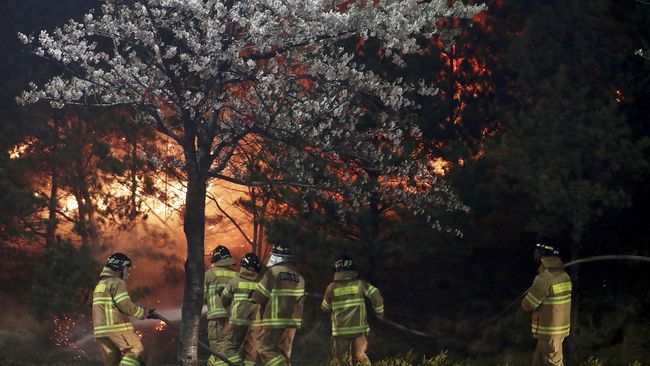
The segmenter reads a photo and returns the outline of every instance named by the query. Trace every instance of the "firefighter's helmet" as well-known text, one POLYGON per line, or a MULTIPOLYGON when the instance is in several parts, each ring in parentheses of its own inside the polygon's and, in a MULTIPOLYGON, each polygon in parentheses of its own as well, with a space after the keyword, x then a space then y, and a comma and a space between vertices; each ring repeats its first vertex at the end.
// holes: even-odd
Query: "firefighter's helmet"
POLYGON ((251 252, 252 253, 247 253, 241 258, 240 262, 240 266, 242 267, 259 273, 261 269, 261 264, 259 259, 257 255, 256 254, 251 252))
POLYGON ((272 248, 267 265, 272 266, 280 263, 289 262, 293 261, 293 255, 291 249, 287 246, 281 244, 273 244, 272 248))
POLYGON ((291 250, 289 247, 282 244, 273 244, 272 251, 271 249, 271 254, 273 254, 281 256, 291 256, 293 255, 291 250))
POLYGON ((555 247, 545 244, 541 243, 537 243, 535 246, 534 255, 534 259, 539 262, 542 258, 550 256, 559 256, 560 254, 560 250, 555 247))
POLYGON ((335 260, 334 265, 334 270, 335 272, 344 271, 353 271, 357 270, 356 263, 353 259, 346 255, 341 255, 335 260))
POLYGON ((132 263, 131 259, 124 253, 117 252, 110 255, 107 261, 105 266, 115 271, 119 272, 123 271, 125 267, 131 267, 132 263))
POLYGON ((215 263, 221 260, 227 259, 231 259, 233 257, 232 256, 228 248, 222 245, 218 245, 212 252, 211 259, 211 263, 215 263))

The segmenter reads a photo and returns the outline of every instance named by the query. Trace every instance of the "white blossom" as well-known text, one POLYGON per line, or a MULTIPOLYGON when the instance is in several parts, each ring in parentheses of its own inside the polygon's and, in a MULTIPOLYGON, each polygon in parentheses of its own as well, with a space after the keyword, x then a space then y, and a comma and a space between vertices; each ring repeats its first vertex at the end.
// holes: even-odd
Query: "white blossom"
MULTIPOLYGON (((451 33, 442 33, 436 26, 437 18, 468 18, 485 8, 444 0, 421 1, 412 0, 354 3, 344 13, 332 8, 329 1, 306 0, 239 0, 230 5, 222 0, 137 0, 128 2, 104 0, 100 11, 86 14, 81 22, 71 21, 51 32, 42 31, 37 38, 18 33, 19 40, 30 46, 35 54, 53 61, 64 67, 66 72, 39 86, 33 84, 16 99, 21 105, 48 99, 56 108, 66 104, 131 105, 142 113, 141 119, 181 143, 181 136, 193 125, 205 134, 214 162, 210 167, 244 180, 250 174, 240 165, 228 163, 234 149, 250 148, 265 140, 284 146, 273 152, 273 162, 287 174, 282 179, 308 185, 320 185, 323 191, 336 191, 346 196, 352 206, 359 207, 367 198, 371 183, 366 170, 380 171, 383 180, 396 182, 379 184, 380 195, 388 201, 404 203, 422 215, 428 205, 437 205, 449 210, 467 210, 449 188, 415 152, 405 150, 404 141, 422 139, 420 129, 408 118, 399 116, 418 107, 412 98, 417 94, 431 96, 438 92, 435 86, 423 81, 408 83, 401 79, 390 81, 357 63, 354 54, 341 47, 339 41, 352 37, 374 37, 381 43, 388 60, 401 67, 407 66, 403 55, 418 50, 417 37, 454 37, 451 33), (316 159, 326 160, 332 170, 314 171, 316 159), (344 160, 349 168, 328 181, 344 160), (369 129, 360 122, 370 116, 376 125, 369 129), (394 113, 373 112, 373 103, 394 113)), ((436 220, 431 219, 432 226, 442 227, 436 220)), ((205 151, 197 160, 207 159, 205 151)))

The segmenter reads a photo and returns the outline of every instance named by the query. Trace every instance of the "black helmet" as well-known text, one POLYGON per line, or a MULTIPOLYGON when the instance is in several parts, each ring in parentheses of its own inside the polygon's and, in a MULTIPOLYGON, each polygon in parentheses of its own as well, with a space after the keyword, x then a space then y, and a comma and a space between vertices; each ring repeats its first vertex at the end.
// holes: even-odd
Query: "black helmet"
POLYGON ((240 262, 240 266, 242 267, 259 273, 261 269, 261 264, 259 259, 257 255, 251 252, 252 253, 247 253, 241 258, 240 262))
POLYGON ((281 256, 292 256, 292 252, 290 248, 281 244, 273 244, 272 251, 271 249, 271 254, 273 254, 281 256))
POLYGON ((268 261, 267 265, 272 266, 276 264, 293 261, 293 256, 290 248, 281 244, 273 244, 271 252, 268 261))
POLYGON ((126 255, 119 252, 117 252, 110 255, 107 261, 105 266, 115 271, 123 271, 125 267, 131 267, 132 263, 131 259, 126 255))
POLYGON ((541 243, 537 243, 535 246, 534 255, 534 259, 539 262, 542 258, 550 256, 558 256, 560 255, 560 251, 556 248, 552 246, 541 243))
POLYGON ((218 245, 212 252, 211 261, 211 263, 214 263, 224 259, 228 259, 232 258, 232 256, 228 248, 222 245, 218 245))
POLYGON ((334 263, 334 270, 335 272, 344 271, 353 271, 357 270, 356 263, 353 259, 346 255, 342 255, 338 257, 334 263))

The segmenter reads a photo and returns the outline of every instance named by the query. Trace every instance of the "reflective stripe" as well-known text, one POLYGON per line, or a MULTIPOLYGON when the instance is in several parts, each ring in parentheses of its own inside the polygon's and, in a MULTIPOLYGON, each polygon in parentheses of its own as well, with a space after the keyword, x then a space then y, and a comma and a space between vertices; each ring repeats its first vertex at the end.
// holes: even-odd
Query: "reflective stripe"
POLYGON ((332 305, 328 302, 326 300, 322 300, 324 301, 321 304, 321 306, 323 309, 330 310, 332 309, 332 305))
POLYGON ((207 315, 208 317, 213 316, 227 316, 227 310, 222 308, 216 308, 218 309, 213 309, 207 312, 207 315))
POLYGON ((225 288, 222 293, 222 296, 229 296, 230 294, 230 290, 229 292, 228 288, 225 288))
POLYGON ((209 366, 213 366, 216 365, 217 361, 218 363, 219 361, 220 360, 213 355, 211 355, 208 360, 208 364, 209 366))
POLYGON ((375 313, 380 314, 382 314, 384 311, 384 307, 382 304, 381 306, 375 307, 374 308, 375 313))
POLYGON ((531 305, 536 308, 537 307, 541 304, 542 301, 538 299, 530 292, 528 292, 525 298, 531 305))
POLYGON ((125 331, 132 330, 134 329, 132 324, 130 323, 123 323, 121 324, 101 326, 94 327, 94 334, 97 335, 103 334, 116 333, 125 331))
POLYGON ((106 290, 106 284, 99 284, 95 287, 94 292, 94 293, 98 293, 105 292, 106 290))
POLYGON ((365 325, 364 326, 342 327, 332 329, 332 335, 336 336, 341 335, 346 335, 358 333, 365 333, 369 332, 369 326, 365 325))
POLYGON ((256 282, 240 281, 237 286, 241 289, 252 290, 258 289, 257 288, 257 284, 256 282))
POLYGON ((271 292, 271 296, 288 296, 299 297, 304 296, 305 289, 273 289, 271 292))
POLYGON ((252 301, 252 300, 249 294, 234 294, 233 299, 237 301, 252 301))
POLYGON ((109 296, 107 297, 101 296, 103 297, 93 297, 93 304, 113 304, 113 298, 109 296))
POLYGON ((356 298, 358 299, 353 299, 340 301, 336 301, 332 302, 332 308, 335 309, 339 309, 365 305, 365 300, 362 298, 356 298))
POLYGON ((230 318, 229 323, 233 325, 246 326, 248 326, 252 324, 254 322, 251 320, 246 319, 230 318))
POLYGON ((572 291, 572 283, 570 282, 565 282, 561 283, 552 285, 552 290, 554 294, 557 294, 569 291, 572 291))
POLYGON ((371 297, 378 289, 375 287, 369 284, 368 283, 368 287, 365 292, 365 296, 367 297, 371 297))
POLYGON ((566 304, 571 302, 571 294, 567 294, 569 295, 557 296, 549 296, 547 297, 543 300, 542 304, 547 305, 555 305, 566 304))
POLYGON ((344 287, 338 288, 334 288, 333 293, 335 297, 340 296, 354 294, 360 293, 360 289, 358 285, 355 285, 351 286, 344 287))
POLYGON ((264 296, 268 298, 272 295, 271 294, 270 292, 263 284, 259 283, 258 283, 256 289, 256 290, 264 296))
POLYGON ((215 270, 215 275, 219 277, 235 277, 237 273, 233 271, 229 271, 217 270, 216 272, 215 270))
POLYGON ((138 318, 142 318, 144 315, 144 308, 140 307, 137 307, 135 311, 135 312, 134 316, 138 318))
POLYGON ((283 319, 263 319, 258 323, 262 326, 279 326, 296 327, 300 327, 302 323, 302 319, 287 319, 281 318, 283 319))
POLYGON ((123 293, 117 294, 114 298, 115 302, 119 304, 120 303, 125 300, 130 299, 128 293, 124 292, 123 293))
POLYGON ((541 326, 534 324, 532 324, 532 330, 533 334, 552 335, 557 335, 568 334, 570 331, 570 324, 561 326, 553 326, 549 327, 541 326))
POLYGON ((255 361, 246 360, 244 363, 244 366, 255 366, 255 361))
MULTIPOLYGON (((241 363, 241 359, 239 355, 235 355, 227 358, 230 362, 237 364, 241 363)), ((229 365, 225 362, 213 356, 215 360, 213 361, 214 365, 219 366, 227 366, 229 365)))
POLYGON ((285 359, 283 355, 279 355, 270 360, 267 364, 266 362, 266 366, 274 366, 283 364, 285 361, 285 359))
POLYGON ((121 365, 136 366, 140 366, 140 362, 137 360, 128 356, 124 356, 121 361, 120 364, 121 365))

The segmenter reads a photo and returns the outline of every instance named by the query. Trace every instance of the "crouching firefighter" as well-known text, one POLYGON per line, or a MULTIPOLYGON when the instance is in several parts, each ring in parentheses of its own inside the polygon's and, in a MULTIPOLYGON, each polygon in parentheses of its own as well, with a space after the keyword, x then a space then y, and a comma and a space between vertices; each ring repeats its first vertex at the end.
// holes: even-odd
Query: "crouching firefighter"
MULTIPOLYGON (((226 285, 232 278, 236 277, 237 273, 232 267, 236 263, 228 249, 225 246, 219 245, 212 252, 211 260, 212 266, 205 272, 204 287, 204 297, 207 308, 208 330, 208 338, 210 349, 218 353, 220 346, 224 339, 228 325, 228 311, 221 301, 221 295, 226 285)), ((220 360, 213 355, 208 359, 207 366, 219 365, 220 360)))
POLYGON ((293 261, 293 256, 289 248, 281 245, 274 245, 268 263, 268 267, 261 277, 257 287, 252 296, 254 302, 261 305, 261 331, 258 341, 258 355, 265 366, 289 366, 293 341, 297 329, 301 327, 304 304, 305 284, 304 278, 298 271, 293 261))
MULTIPOLYGON (((222 301, 225 306, 231 305, 229 321, 229 328, 226 332, 225 338, 219 351, 230 361, 239 365, 243 361, 243 366, 254 366, 257 356, 257 338, 259 334, 259 305, 252 302, 252 293, 256 289, 262 267, 259 258, 253 253, 247 253, 240 259, 240 270, 238 276, 229 281, 222 294, 222 301)), ((218 366, 226 366, 225 362, 219 361, 218 366)))
POLYGON ((569 276, 565 271, 563 262, 559 257, 559 250, 551 246, 537 243, 534 254, 535 260, 540 263, 537 275, 521 304, 523 310, 532 313, 532 333, 538 340, 533 356, 532 366, 563 366, 563 349, 562 345, 564 338, 570 334, 570 316, 572 283, 569 276))
POLYGON ((331 314, 332 334, 332 364, 339 366, 356 364, 370 365, 370 361, 366 353, 368 345, 366 335, 370 332, 366 314, 366 297, 370 300, 375 314, 381 318, 384 313, 384 300, 379 290, 364 280, 359 279, 355 262, 350 257, 342 256, 334 262, 334 281, 328 285, 324 294, 324 298, 321 305, 322 310, 331 314))
POLYGON ((100 279, 93 292, 92 313, 94 336, 99 346, 105 366, 134 366, 145 365, 142 356, 144 350, 140 338, 135 332, 129 317, 135 317, 139 319, 150 318, 156 318, 153 309, 146 309, 132 302, 127 291, 125 281, 129 275, 128 270, 132 265, 130 258, 121 252, 110 255, 100 275, 100 279))

